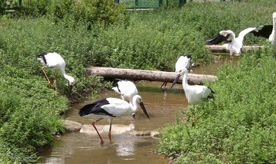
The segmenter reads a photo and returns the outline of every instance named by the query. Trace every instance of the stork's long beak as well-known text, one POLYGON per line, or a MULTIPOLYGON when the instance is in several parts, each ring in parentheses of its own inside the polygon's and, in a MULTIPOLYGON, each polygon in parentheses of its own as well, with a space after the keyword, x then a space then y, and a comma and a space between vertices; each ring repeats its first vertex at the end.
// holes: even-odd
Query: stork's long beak
POLYGON ((149 116, 147 112, 143 103, 144 102, 140 102, 140 105, 143 111, 149 120, 149 116))
POLYGON ((179 79, 181 75, 179 74, 178 73, 174 81, 173 82, 171 87, 170 88, 171 90, 172 88, 176 83, 179 79))

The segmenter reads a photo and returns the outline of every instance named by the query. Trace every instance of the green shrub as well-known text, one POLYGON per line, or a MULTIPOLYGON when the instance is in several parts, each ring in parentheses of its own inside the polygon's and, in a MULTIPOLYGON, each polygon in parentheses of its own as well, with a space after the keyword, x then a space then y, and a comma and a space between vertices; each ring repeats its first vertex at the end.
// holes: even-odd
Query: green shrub
POLYGON ((53 1, 49 8, 49 12, 48 14, 52 15, 57 19, 56 21, 64 18, 72 13, 72 10, 75 5, 76 1, 74 0, 57 0, 53 1))
POLYGON ((125 8, 124 4, 115 4, 113 0, 104 0, 106 1, 98 0, 83 0, 79 1, 73 0, 52 0, 42 1, 32 0, 24 1, 22 9, 21 7, 21 12, 28 15, 32 15, 36 16, 41 15, 48 15, 53 18, 55 22, 59 22, 63 19, 70 22, 69 27, 72 22, 75 26, 79 22, 84 22, 90 25, 90 28, 92 24, 99 23, 106 25, 125 21, 128 19, 126 15, 125 8))
POLYGON ((36 153, 37 150, 44 145, 49 144, 53 139, 52 135, 63 132, 63 124, 59 115, 59 113, 66 111, 68 107, 67 104, 68 102, 66 98, 61 96, 57 97, 55 91, 41 87, 41 80, 34 78, 17 78, 6 76, 1 76, 0 83, 1 94, 0 101, 0 134, 1 142, 0 154, 4 154, 2 160, 6 158, 14 162, 23 162, 28 163, 37 158, 36 153))
POLYGON ((188 26, 177 23, 173 19, 165 18, 154 18, 152 17, 158 13, 162 13, 162 11, 152 11, 143 13, 138 12, 130 13, 131 17, 130 23, 128 26, 122 25, 114 25, 100 31, 98 36, 91 42, 92 46, 91 54, 94 65, 126 68, 147 69, 155 70, 154 69, 170 71, 174 69, 175 62, 179 56, 183 55, 192 54, 193 60, 196 64, 205 64, 209 63, 212 57, 210 52, 204 45, 204 38, 201 33, 193 30, 188 26))
MULTIPOLYGON (((53 134, 63 132, 59 114, 67 110, 68 100, 65 96, 67 92, 67 81, 58 72, 58 94, 52 88, 48 90, 48 84, 41 69, 42 65, 36 58, 42 52, 59 52, 66 62, 66 72, 75 78, 76 84, 73 90, 74 101, 80 101, 85 93, 98 94, 103 87, 110 87, 109 83, 104 82, 103 77, 95 76, 88 77, 85 70, 86 66, 104 66, 173 71, 176 59, 181 55, 192 54, 193 60, 196 64, 210 63, 212 57, 210 52, 205 47, 204 40, 216 34, 220 30, 228 28, 236 32, 248 27, 258 24, 272 24, 271 16, 275 7, 274 1, 247 3, 188 3, 181 9, 159 10, 140 12, 125 12, 124 7, 119 5, 115 5, 109 1, 83 1, 76 3, 61 0, 51 1, 33 1, 23 1, 22 17, 13 18, 8 15, 0 18, 0 87, 1 91, 0 106, 0 163, 30 163, 37 159, 36 151, 43 145, 50 143, 53 134), (23 14, 31 15, 36 17, 28 17, 23 14), (98 6, 91 6, 90 2, 98 6), (41 14, 48 15, 41 18, 41 14), (53 18, 58 22, 53 22, 53 18)), ((275 142, 274 131, 274 112, 275 104, 271 97, 276 89, 272 85, 275 80, 272 68, 276 68, 266 54, 271 56, 271 52, 258 51, 260 52, 243 58, 239 68, 235 69, 228 66, 219 74, 219 81, 209 84, 215 91, 217 96, 214 102, 210 102, 197 114, 205 113, 193 129, 179 123, 170 131, 176 133, 163 133, 162 136, 161 149, 164 154, 176 157, 180 156, 179 161, 183 163, 197 161, 204 163, 231 161, 238 163, 244 162, 246 158, 250 157, 249 162, 257 162, 275 161, 269 153, 275 153, 275 149, 271 143, 275 142), (260 82, 261 77, 254 79, 256 73, 259 76, 265 75, 271 78, 263 78, 264 84, 260 82), (257 90, 257 83, 262 89, 257 90), (236 79, 243 79, 242 83, 236 79), (235 88, 237 81, 239 88, 235 88), (260 113, 253 109, 260 109, 260 113), (251 140, 242 140, 247 137, 251 140), (246 91, 241 90, 244 86, 246 91), (256 96, 257 91, 261 92, 256 96), (248 88, 251 84, 252 88, 248 88)), ((251 44, 267 44, 265 39, 255 39, 249 35, 244 42, 251 44)), ((45 68, 51 82, 55 77, 55 72, 49 68, 45 68)))
POLYGON ((44 1, 38 0, 22 0, 22 5, 19 9, 18 12, 20 12, 19 15, 27 15, 38 16, 47 14, 49 7, 54 0, 42 0, 44 1))
POLYGON ((210 101, 196 111, 201 118, 197 120, 195 127, 187 126, 187 123, 179 123, 170 127, 166 127, 166 132, 161 135, 160 151, 166 155, 174 157, 179 157, 176 163, 245 163, 274 163, 276 160, 275 155, 276 151, 275 140, 276 140, 275 121, 276 114, 274 109, 276 108, 275 98, 276 90, 275 84, 276 78, 274 55, 270 49, 266 49, 248 53, 239 61, 237 68, 226 65, 219 70, 218 75, 218 80, 210 83, 210 87, 215 91, 214 101, 210 101))
MULTIPOLYGON (((81 26, 77 29, 72 26, 65 28, 52 24, 49 20, 43 19, 38 20, 32 19, 27 20, 19 20, 11 21, 1 33, 1 49, 2 53, 0 53, 2 60, 4 71, 1 73, 13 77, 26 77, 36 75, 43 79, 45 85, 41 86, 48 87, 47 82, 41 69, 42 65, 37 59, 38 55, 43 52, 58 52, 64 59, 66 63, 66 73, 74 77, 77 82, 73 88, 73 96, 75 93, 75 98, 79 100, 83 97, 77 93, 91 92, 91 88, 85 86, 89 86, 89 81, 86 77, 85 70, 86 56, 89 50, 87 48, 90 38, 87 34, 86 26, 81 26), (9 42, 9 44, 5 43, 9 42)), ((62 76, 60 72, 58 72, 58 77, 57 84, 59 91, 62 95, 67 94, 68 82, 62 76)), ((45 70, 50 80, 53 82, 56 72, 49 68, 46 68, 45 70)))
POLYGON ((127 19, 126 13, 124 5, 120 4, 116 4, 113 0, 104 0, 106 1, 98 0, 83 0, 76 3, 72 10, 72 14, 76 22, 82 20, 88 23, 94 24, 95 23, 99 23, 99 22, 105 25, 126 21, 127 19))
MULTIPOLYGON (((189 26, 191 29, 201 33, 204 37, 204 41, 205 40, 218 34, 219 31, 224 30, 231 30, 238 36, 239 32, 249 27, 255 27, 261 25, 272 25, 272 13, 275 12, 275 1, 271 0, 257 2, 259 1, 249 2, 244 1, 238 2, 228 2, 218 3, 220 2, 187 3, 181 8, 175 8, 164 10, 166 9, 150 12, 147 17, 147 12, 145 16, 140 18, 144 20, 148 18, 158 21, 163 20, 184 26, 189 26)), ((246 36, 244 41, 245 45, 250 44, 263 44, 266 39, 261 37, 254 37, 252 34, 246 35, 246 36)), ((169 25, 173 26, 174 24, 170 23, 169 25)))
MULTIPOLYGON (((60 114, 63 114, 68 108, 69 101, 65 96, 67 93, 67 82, 58 71, 58 94, 53 88, 49 90, 48 84, 42 71, 42 64, 37 60, 37 56, 42 52, 51 52, 56 51, 61 54, 66 62, 66 72, 74 77, 76 81, 76 85, 73 89, 73 95, 74 101, 80 101, 83 97, 84 93, 98 93, 105 86, 106 82, 103 82, 103 78, 95 77, 91 78, 87 78, 85 71, 87 53, 89 52, 88 46, 91 40, 87 34, 87 29, 85 25, 76 27, 70 26, 66 28, 57 25, 46 19, 19 19, 10 20, 3 18, 0 24, 0 71, 0 87, 1 93, 0 104, 0 163, 28 163, 36 161, 38 157, 37 152, 41 147, 50 143, 53 138, 53 134, 58 134, 63 132, 63 126, 60 114)), ((49 68, 44 68, 52 82, 55 77, 55 71, 49 68)))
MULTIPOLYGON (((90 26, 95 23, 100 23, 104 25, 107 25, 115 23, 127 21, 128 17, 126 16, 125 5, 123 4, 117 4, 112 0, 104 0, 106 1, 98 0, 80 0, 82 1, 74 0, 42 0, 44 1, 36 0, 24 0, 21 6, 18 5, 17 0, 13 8, 17 11, 12 15, 25 16, 31 16, 38 17, 46 15, 51 16, 56 23, 64 19, 69 21, 75 25, 79 22, 84 22, 90 24, 90 26)), ((1 12, 0 14, 4 14, 5 9, 7 9, 6 1, 0 1, 0 6, 1 12)))

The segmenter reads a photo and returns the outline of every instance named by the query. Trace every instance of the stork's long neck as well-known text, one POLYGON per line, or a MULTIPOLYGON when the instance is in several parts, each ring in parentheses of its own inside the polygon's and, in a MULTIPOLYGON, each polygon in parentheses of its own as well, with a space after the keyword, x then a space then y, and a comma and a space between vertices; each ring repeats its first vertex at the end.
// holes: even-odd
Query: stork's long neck
POLYGON ((275 32, 276 30, 276 16, 274 17, 273 18, 273 28, 272 32, 275 32))
POLYGON ((61 72, 64 78, 68 80, 70 83, 70 79, 74 78, 73 77, 66 74, 65 71, 66 70, 61 70, 61 72))
POLYGON ((185 91, 188 85, 188 80, 187 82, 188 78, 188 72, 185 72, 183 75, 182 85, 184 90, 185 91))
POLYGON ((132 96, 129 101, 129 102, 133 107, 134 105, 134 101, 132 96))
POLYGON ((138 104, 135 100, 131 99, 133 100, 128 103, 131 105, 132 113, 135 113, 138 109, 138 104))
POLYGON ((72 78, 73 78, 73 77, 66 74, 62 75, 64 76, 64 78, 68 80, 69 82, 70 80, 68 79, 72 78))
POLYGON ((275 41, 276 25, 276 12, 274 12, 273 15, 273 27, 272 32, 269 37, 269 40, 273 45, 275 41))

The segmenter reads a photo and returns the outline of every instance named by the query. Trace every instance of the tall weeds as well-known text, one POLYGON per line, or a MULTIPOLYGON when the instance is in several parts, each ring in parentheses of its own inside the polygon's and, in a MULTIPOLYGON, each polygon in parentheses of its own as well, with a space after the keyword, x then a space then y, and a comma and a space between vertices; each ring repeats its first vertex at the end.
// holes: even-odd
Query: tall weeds
POLYGON ((276 108, 275 96, 276 92, 275 84, 276 78, 274 53, 268 49, 247 53, 239 62, 237 68, 226 65, 219 70, 218 75, 218 80, 210 83, 210 87, 215 91, 214 101, 210 101, 204 106, 197 108, 198 115, 202 117, 196 123, 196 127, 191 127, 186 123, 182 122, 170 127, 165 128, 166 132, 161 135, 160 151, 168 156, 179 157, 176 163, 233 163, 275 163, 276 159, 274 154, 276 153, 275 140, 276 131, 275 128, 276 123, 275 118, 276 114, 274 109, 276 108))
MULTIPOLYGON (((183 8, 171 9, 163 9, 141 12, 126 12, 122 6, 109 5, 109 1, 92 1, 100 7, 92 10, 87 4, 93 0, 85 0, 71 7, 73 1, 57 0, 37 1, 27 0, 22 3, 27 5, 14 15, 1 15, 0 30, 0 88, 1 92, 0 103, 0 163, 29 163, 34 161, 38 158, 36 153, 39 148, 50 143, 54 134, 58 134, 63 132, 62 118, 61 114, 67 110, 69 101, 66 97, 68 84, 59 72, 58 77, 58 93, 49 88, 41 69, 42 65, 36 58, 42 52, 59 52, 66 62, 66 72, 75 78, 76 83, 73 89, 74 100, 79 101, 83 98, 83 93, 99 93, 103 87, 109 86, 101 77, 94 76, 90 77, 86 75, 85 70, 87 66, 101 66, 158 70, 173 71, 176 59, 181 55, 192 54, 193 60, 196 64, 209 64, 213 56, 205 46, 204 40, 214 35, 220 30, 228 28, 238 32, 249 26, 272 23, 271 16, 275 7, 274 1, 243 3, 187 3, 183 8)), ((253 67, 255 60, 246 57, 241 63, 243 69, 226 68, 218 78, 230 84, 225 86, 219 82, 210 85, 218 92, 215 102, 207 105, 204 110, 207 114, 201 120, 215 120, 215 124, 208 122, 205 129, 194 131, 181 125, 172 127, 179 130, 183 135, 174 135, 176 143, 166 138, 166 134, 162 135, 163 153, 168 155, 164 140, 168 140, 171 155, 191 152, 186 158, 191 161, 195 159, 203 161, 212 160, 230 160, 239 155, 238 160, 242 161, 243 154, 250 154, 248 150, 239 151, 250 142, 250 146, 246 147, 257 155, 266 149, 274 153, 274 147, 262 147, 262 145, 270 145, 271 142, 266 140, 271 135, 264 131, 258 131, 259 127, 271 130, 267 127, 273 123, 273 110, 264 111, 264 108, 275 107, 268 100, 272 100, 268 98, 254 97, 257 92, 255 84, 253 82, 252 96, 248 99, 245 93, 249 93, 249 87, 244 94, 236 91, 243 91, 232 86, 237 81, 234 75, 237 71, 238 78, 249 77, 257 84, 261 81, 252 78, 262 68, 271 79, 264 79, 260 92, 269 97, 268 88, 265 84, 272 84, 273 74, 266 72, 273 63, 269 63, 264 51, 259 53, 251 56, 256 59, 258 67, 253 67), (232 116, 230 112, 226 112, 229 106, 225 102, 238 109, 250 108, 239 114, 240 119, 233 122, 229 119, 223 123, 218 120, 224 120, 223 114, 217 119, 209 116, 213 116, 213 108, 232 116), (262 148, 253 151, 253 142, 244 141, 240 145, 232 147, 224 146, 239 142, 243 136, 251 137, 251 135, 258 139, 257 148, 262 148), (243 132, 244 129, 245 134, 225 139, 220 136, 229 136, 236 131, 243 132), (200 147, 201 153, 189 148, 193 146, 200 148, 196 143, 202 143, 208 146, 200 147), (226 90, 233 99, 229 99, 216 86, 226 90), (210 137, 196 138, 186 136, 198 136, 210 133, 210 137), (262 115, 254 110, 258 104, 261 108, 262 115), (252 74, 244 73, 242 69, 253 70, 252 74), (267 118, 267 122, 256 123, 267 118), (216 154, 223 154, 227 154, 221 158, 216 154), (231 77, 232 84, 226 79, 231 77), (212 134, 208 129, 215 129, 212 134), (204 156, 211 151, 211 156, 204 156), (242 106, 244 100, 247 106, 242 106), (257 99, 265 103, 260 104, 257 99), (201 155, 195 158, 198 152, 201 155), (249 114, 250 117, 242 117, 249 114), (244 60, 248 58, 248 63, 244 60), (238 125, 243 125, 240 129, 238 125), (251 104, 256 101, 255 105, 251 104)), ((244 42, 251 44, 267 44, 265 39, 256 39, 249 35, 244 42)), ((52 82, 55 77, 55 71, 45 68, 52 82)), ((244 80, 240 87, 251 85, 248 80, 244 80)), ((201 126, 200 120, 195 129, 201 126)), ((261 162, 265 159, 258 156, 261 162)), ((254 157, 252 161, 258 159, 254 157)), ((269 155, 265 155, 270 159, 269 155)))

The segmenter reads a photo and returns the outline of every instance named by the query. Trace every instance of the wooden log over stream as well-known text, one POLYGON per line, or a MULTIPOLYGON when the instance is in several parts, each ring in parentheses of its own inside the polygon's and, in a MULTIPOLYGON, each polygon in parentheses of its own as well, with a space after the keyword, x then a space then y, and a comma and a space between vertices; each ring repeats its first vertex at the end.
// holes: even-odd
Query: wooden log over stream
MULTIPOLYGON (((228 50, 222 45, 206 45, 206 46, 210 51, 215 52, 225 52, 225 53, 230 51, 228 50)), ((262 48, 265 46, 243 46, 243 49, 246 50, 252 50, 260 48, 262 48)))
MULTIPOLYGON (((158 81, 163 82, 173 82, 177 74, 178 73, 173 72, 155 71, 144 70, 132 69, 112 68, 110 67, 87 67, 87 72, 92 75, 98 75, 102 76, 106 78, 117 78, 121 79, 138 80, 158 81)), ((203 85, 204 79, 208 80, 212 80, 216 79, 216 76, 212 75, 207 75, 195 74, 189 73, 188 76, 188 82, 191 84, 199 84, 203 85)), ((182 78, 181 76, 177 83, 182 83, 182 78)))

